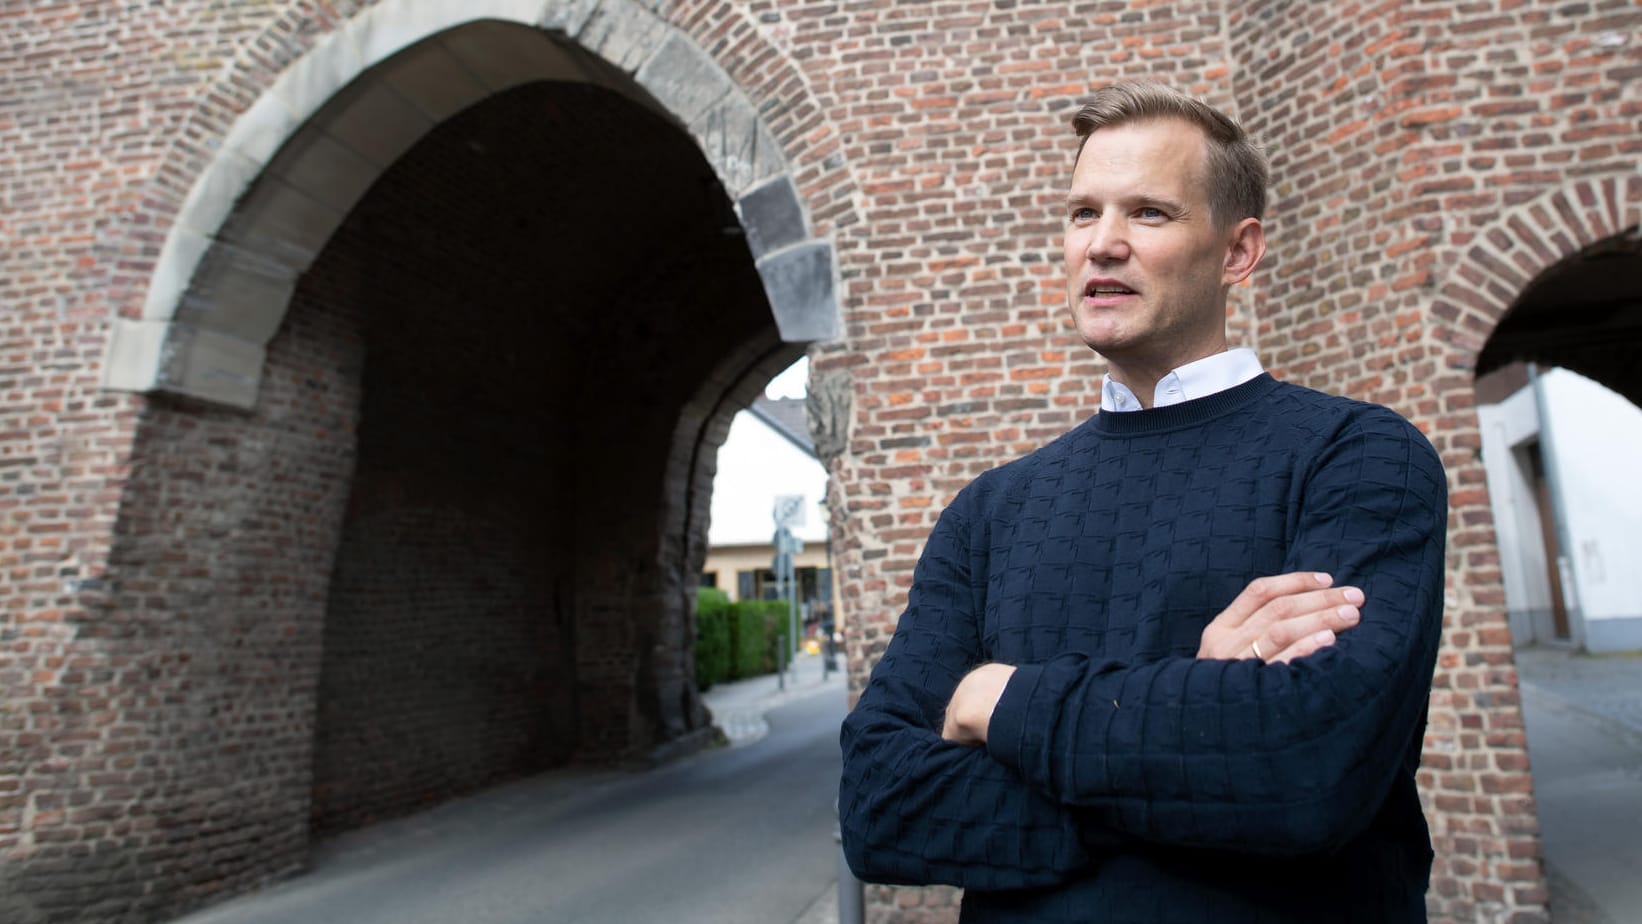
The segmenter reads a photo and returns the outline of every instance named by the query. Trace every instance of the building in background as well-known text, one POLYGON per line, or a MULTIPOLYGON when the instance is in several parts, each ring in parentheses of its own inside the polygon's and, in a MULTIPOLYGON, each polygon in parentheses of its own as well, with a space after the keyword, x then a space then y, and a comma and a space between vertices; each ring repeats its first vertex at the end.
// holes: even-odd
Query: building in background
POLYGON ((1537 370, 1519 362, 1494 373, 1478 384, 1482 452, 1492 504, 1509 622, 1514 644, 1564 644, 1596 653, 1642 650, 1642 571, 1635 567, 1637 535, 1642 535, 1642 484, 1634 476, 1636 460, 1642 457, 1642 409, 1602 385, 1568 369, 1537 370))
POLYGON ((719 451, 708 535, 709 547, 701 583, 724 590, 732 600, 777 598, 778 594, 773 568, 775 524, 772 513, 778 498, 800 497, 798 518, 790 528, 804 548, 793 558, 800 599, 810 613, 818 606, 829 609, 833 596, 827 542, 826 473, 817 456, 805 422, 803 399, 761 397, 733 419, 727 439, 719 451))

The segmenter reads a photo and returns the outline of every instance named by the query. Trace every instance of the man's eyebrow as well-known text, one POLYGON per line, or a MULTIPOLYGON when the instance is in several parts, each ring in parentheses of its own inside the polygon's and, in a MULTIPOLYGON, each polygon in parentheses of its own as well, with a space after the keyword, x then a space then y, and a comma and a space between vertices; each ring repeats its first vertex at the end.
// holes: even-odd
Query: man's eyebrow
POLYGON ((1182 202, 1168 197, 1152 195, 1136 196, 1133 201, 1137 206, 1158 208, 1163 211, 1175 213, 1184 213, 1187 209, 1186 205, 1182 202))
MULTIPOLYGON (((1119 198, 1117 204, 1131 208, 1150 207, 1173 213, 1182 214, 1189 211, 1183 202, 1168 197, 1148 194, 1119 198)), ((1066 202, 1068 206, 1088 205, 1094 203, 1095 197, 1074 192, 1068 195, 1066 202)))

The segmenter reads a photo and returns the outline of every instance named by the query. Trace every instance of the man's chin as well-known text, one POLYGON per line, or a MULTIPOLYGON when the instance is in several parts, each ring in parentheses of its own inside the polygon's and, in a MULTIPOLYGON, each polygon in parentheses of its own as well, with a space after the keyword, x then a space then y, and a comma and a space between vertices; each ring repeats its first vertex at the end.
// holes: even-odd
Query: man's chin
POLYGON ((1096 353, 1109 360, 1113 358, 1113 353, 1121 353, 1126 342, 1126 338, 1119 332, 1103 329, 1093 330, 1080 325, 1078 331, 1080 337, 1087 346, 1096 353))

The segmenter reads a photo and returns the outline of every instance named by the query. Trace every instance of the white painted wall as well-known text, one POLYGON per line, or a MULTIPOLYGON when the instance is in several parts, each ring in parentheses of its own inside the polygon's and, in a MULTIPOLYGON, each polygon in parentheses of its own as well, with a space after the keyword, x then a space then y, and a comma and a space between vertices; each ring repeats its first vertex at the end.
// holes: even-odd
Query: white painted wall
POLYGON ((775 530, 772 511, 775 496, 799 493, 805 497, 803 523, 792 528, 794 535, 807 544, 825 542, 827 534, 826 514, 820 503, 825 497, 827 476, 822 464, 749 411, 742 411, 734 417, 726 442, 720 449, 710 511, 709 546, 770 543, 775 530))
POLYGON ((1599 384, 1568 370, 1552 369, 1540 376, 1546 420, 1542 422, 1532 385, 1497 404, 1479 407, 1484 456, 1512 630, 1519 640, 1549 640, 1549 623, 1537 616, 1549 608, 1550 593, 1540 521, 1532 491, 1526 445, 1538 437, 1562 518, 1565 538, 1563 575, 1568 584, 1573 643, 1597 651, 1634 647, 1642 635, 1642 451, 1642 410, 1599 384))
POLYGON ((1565 520, 1572 548, 1565 550, 1571 559, 1579 593, 1579 604, 1586 621, 1642 616, 1642 476, 1642 409, 1597 383, 1564 369, 1548 371, 1544 380, 1565 520))
POLYGON ((1523 388, 1501 403, 1478 407, 1483 443, 1483 458, 1495 520, 1496 538, 1501 558, 1501 569, 1512 632, 1518 644, 1535 640, 1550 641, 1554 633, 1550 614, 1552 589, 1548 579, 1546 556, 1526 448, 1539 434, 1539 418, 1532 388, 1523 388))

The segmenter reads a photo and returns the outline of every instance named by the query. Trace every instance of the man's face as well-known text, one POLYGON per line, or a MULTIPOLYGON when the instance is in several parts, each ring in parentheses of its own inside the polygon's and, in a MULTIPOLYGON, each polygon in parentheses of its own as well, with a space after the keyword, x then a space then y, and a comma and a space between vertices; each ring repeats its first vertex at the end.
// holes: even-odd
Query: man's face
POLYGON ((1076 163, 1067 208, 1068 223, 1064 241, 1069 307, 1082 340, 1111 362, 1115 372, 1157 370, 1158 374, 1224 348, 1225 288, 1248 273, 1231 267, 1237 227, 1218 228, 1211 214, 1205 173, 1206 141, 1199 128, 1179 119, 1163 118, 1099 129, 1089 136, 1076 163))

